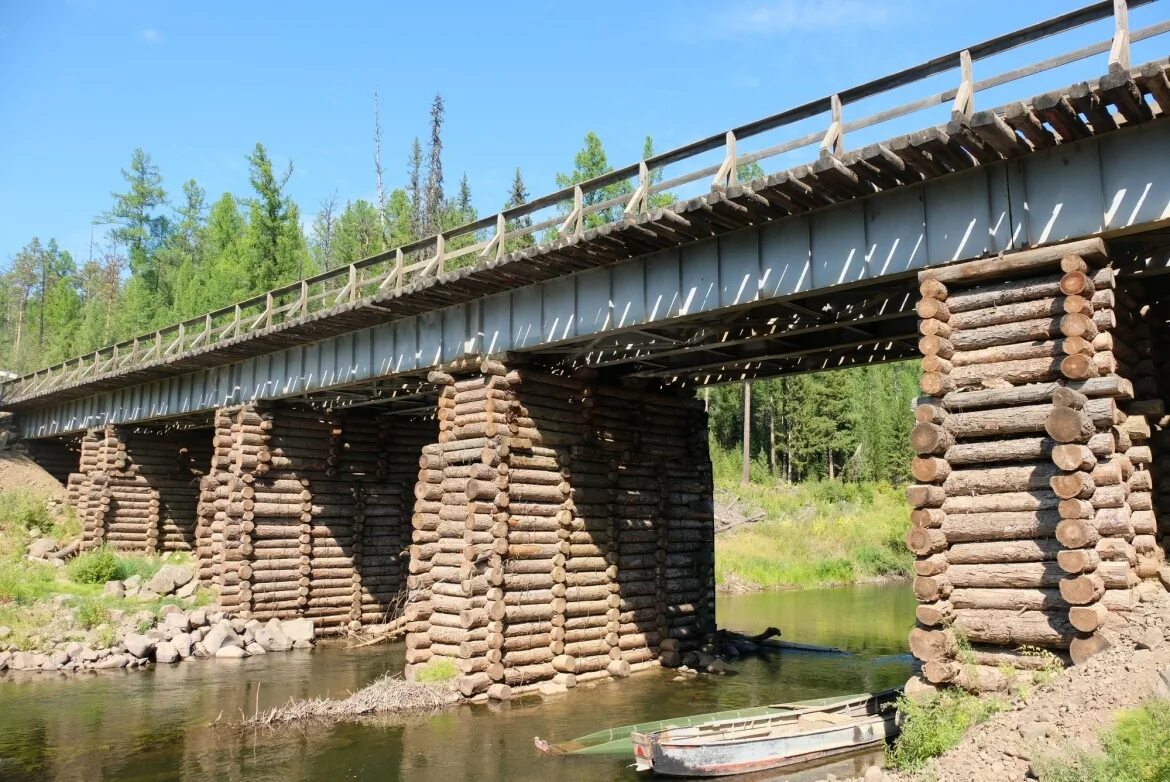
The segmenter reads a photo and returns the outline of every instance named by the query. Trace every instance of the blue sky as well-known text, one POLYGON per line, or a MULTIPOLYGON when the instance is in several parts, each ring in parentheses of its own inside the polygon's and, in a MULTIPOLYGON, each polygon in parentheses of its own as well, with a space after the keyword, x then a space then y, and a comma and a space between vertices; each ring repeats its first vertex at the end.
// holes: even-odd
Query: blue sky
MULTIPOLYGON (((449 193, 466 170, 481 215, 502 206, 515 165, 521 166, 533 196, 554 189, 554 172, 567 170, 586 130, 599 132, 615 165, 636 160, 644 134, 652 134, 660 151, 1077 7, 1081 2, 989 0, 977 5, 905 0, 755 0, 597 3, 291 2, 200 3, 0 0, 0 265, 33 236, 55 237, 81 261, 87 256, 91 220, 110 205, 110 193, 124 185, 119 174, 136 146, 146 149, 161 168, 168 191, 175 195, 186 178, 197 179, 212 200, 224 191, 248 194, 246 154, 261 140, 278 162, 295 161, 290 190, 308 221, 326 196, 373 198, 372 93, 381 95, 384 161, 389 186, 403 184, 410 140, 426 134, 429 100, 440 91, 447 103, 444 164, 449 193)), ((1108 35, 1108 24, 1064 38, 1062 45, 1081 45, 1108 35)), ((1167 18, 1163 2, 1134 14, 1135 25, 1167 18)), ((1057 44, 1033 47, 1032 60, 1051 54, 1057 44)), ((1100 57, 1084 75, 1105 71, 1100 57)))

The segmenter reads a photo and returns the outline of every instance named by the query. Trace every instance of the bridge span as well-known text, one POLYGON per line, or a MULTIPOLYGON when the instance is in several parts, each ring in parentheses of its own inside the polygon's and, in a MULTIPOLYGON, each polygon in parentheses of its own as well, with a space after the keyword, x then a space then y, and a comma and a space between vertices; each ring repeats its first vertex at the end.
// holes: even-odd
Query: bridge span
POLYGON ((907 358, 923 361, 908 545, 919 555, 914 588, 921 604, 910 644, 930 685, 1004 686, 1001 664, 1031 665, 1018 646, 1045 646, 1076 662, 1102 647, 1105 620, 1169 578, 1159 495, 1170 492, 1158 454, 1169 378, 1154 358, 1170 316, 1170 62, 1130 63, 1131 45, 1166 41, 1170 20, 1131 29, 1128 11, 1162 7, 1147 0, 1093 5, 672 151, 483 220, 0 385, 0 397, 36 456, 66 479, 90 546, 193 551, 223 607, 253 618, 304 614, 337 631, 391 619, 406 628, 410 671, 442 657, 456 660, 468 695, 579 675, 625 675, 634 666, 672 663, 715 626, 711 475, 704 410, 690 389, 710 384, 907 358), (995 76, 980 73, 989 58, 1093 23, 1110 26, 1106 39, 995 76), (978 110, 982 95, 1066 66, 1099 61, 1104 76, 978 110), (955 87, 853 119, 851 106, 953 72, 955 87), (847 140, 940 106, 947 122, 848 149, 847 140), (747 147, 822 115, 824 128, 752 151, 747 147), (740 182, 740 171, 761 161, 784 163, 783 171, 740 182), (973 644, 975 665, 959 665, 957 633, 973 644), (632 195, 605 200, 603 187, 630 180, 632 195), (812 147, 815 161, 791 166, 791 156, 812 147), (656 207, 698 183, 703 193, 656 207))

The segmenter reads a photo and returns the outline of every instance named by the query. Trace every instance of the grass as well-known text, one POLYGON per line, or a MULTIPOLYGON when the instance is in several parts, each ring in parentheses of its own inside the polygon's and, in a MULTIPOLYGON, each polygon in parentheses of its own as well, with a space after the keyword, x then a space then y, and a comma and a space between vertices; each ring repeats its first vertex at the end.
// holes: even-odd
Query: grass
POLYGON ((740 498, 743 506, 760 509, 766 518, 716 538, 716 583, 723 586, 733 580, 762 588, 806 588, 845 584, 881 576, 909 576, 914 558, 902 541, 909 526, 909 509, 900 490, 883 483, 845 483, 827 480, 794 485, 773 482, 761 466, 753 465, 753 482, 744 488, 739 485, 741 460, 735 454, 712 452, 716 487, 740 498))
POLYGON ((458 671, 453 660, 444 658, 434 661, 416 672, 415 681, 421 684, 432 684, 450 681, 458 675, 458 671))
POLYGON ((1170 755, 1165 746, 1170 733, 1170 700, 1151 700, 1141 708, 1123 713, 1112 728, 1101 736, 1103 752, 1096 755, 1078 749, 1070 760, 1043 759, 1037 765, 1041 782, 1165 782, 1170 779, 1170 755))
POLYGON ((188 562, 188 555, 138 555, 102 549, 77 556, 66 569, 24 558, 28 543, 37 535, 47 535, 62 543, 80 534, 76 519, 68 510, 56 518, 50 514, 43 498, 26 491, 0 491, 0 624, 12 630, 5 643, 24 650, 37 649, 46 635, 82 641, 88 633, 96 645, 109 646, 114 637, 111 612, 120 611, 128 615, 145 611, 156 617, 165 604, 185 606, 207 603, 207 594, 198 594, 194 601, 181 601, 173 597, 151 600, 112 597, 102 594, 105 582, 112 579, 123 580, 137 574, 147 581, 163 564, 188 562), (62 626, 60 609, 51 600, 60 595, 72 609, 72 622, 62 626))
POLYGON ((896 706, 903 720, 900 734, 893 745, 887 751, 887 763, 893 767, 905 770, 918 770, 929 760, 956 746, 970 728, 984 721, 1003 708, 1001 703, 993 699, 982 699, 955 687, 918 699, 900 698, 896 706))

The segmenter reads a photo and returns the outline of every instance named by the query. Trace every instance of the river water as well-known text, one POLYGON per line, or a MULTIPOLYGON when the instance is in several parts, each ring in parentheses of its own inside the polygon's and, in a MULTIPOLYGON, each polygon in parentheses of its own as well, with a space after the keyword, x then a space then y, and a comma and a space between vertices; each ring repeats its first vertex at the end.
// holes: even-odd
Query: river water
MULTIPOLYGON (((276 782, 358 780, 491 781, 498 780, 621 780, 638 778, 625 760, 542 756, 533 749, 534 735, 556 742, 605 727, 693 713, 881 689, 903 684, 911 669, 905 641, 915 613, 912 595, 904 585, 764 593, 721 597, 716 610, 720 627, 752 632, 778 626, 789 640, 841 647, 852 655, 787 652, 769 659, 737 662, 737 676, 702 676, 675 683, 673 671, 651 671, 618 683, 583 684, 569 694, 547 699, 529 698, 502 705, 467 705, 429 716, 378 718, 357 724, 311 725, 248 732, 225 726, 233 717, 299 698, 343 694, 403 665, 401 646, 349 650, 333 647, 233 661, 197 662, 136 672, 108 672, 71 679, 46 675, 0 675, 0 780, 119 780, 238 780, 276 782)), ((861 772, 873 754, 813 770, 753 777, 757 780, 813 780, 833 771, 840 776, 861 772)))

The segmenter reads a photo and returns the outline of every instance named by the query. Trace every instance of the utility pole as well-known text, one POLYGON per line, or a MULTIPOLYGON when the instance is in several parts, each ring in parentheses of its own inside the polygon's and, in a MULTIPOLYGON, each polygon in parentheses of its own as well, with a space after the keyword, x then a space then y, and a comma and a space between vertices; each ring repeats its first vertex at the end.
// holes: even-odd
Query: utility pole
POLYGON ((741 486, 746 486, 750 484, 751 451, 750 443, 751 431, 751 382, 744 382, 743 406, 744 410, 743 423, 743 468, 741 482, 741 486))

